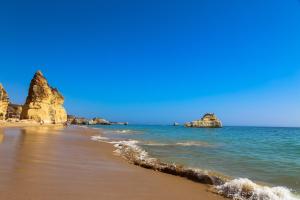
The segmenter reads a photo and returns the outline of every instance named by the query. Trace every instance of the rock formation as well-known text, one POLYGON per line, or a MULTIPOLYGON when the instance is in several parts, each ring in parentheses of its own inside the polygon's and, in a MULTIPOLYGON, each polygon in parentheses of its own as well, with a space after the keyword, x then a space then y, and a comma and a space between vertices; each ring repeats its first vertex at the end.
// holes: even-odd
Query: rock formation
POLYGON ((188 127, 205 128, 221 128, 222 126, 222 125, 221 121, 217 118, 215 114, 211 113, 208 113, 204 115, 200 120, 196 120, 191 122, 186 123, 185 126, 188 127))
POLYGON ((9 102, 8 94, 7 93, 3 87, 1 83, 0 85, 0 120, 5 120, 6 118, 7 110, 9 102))
POLYGON ((60 94, 58 90, 55 88, 50 87, 47 81, 41 72, 42 71, 37 71, 31 81, 29 90, 28 95, 21 114, 21 119, 32 119, 39 122, 48 124, 51 123, 57 124, 61 123, 65 123, 67 120, 67 115, 66 111, 63 106, 64 101, 64 97, 60 94))

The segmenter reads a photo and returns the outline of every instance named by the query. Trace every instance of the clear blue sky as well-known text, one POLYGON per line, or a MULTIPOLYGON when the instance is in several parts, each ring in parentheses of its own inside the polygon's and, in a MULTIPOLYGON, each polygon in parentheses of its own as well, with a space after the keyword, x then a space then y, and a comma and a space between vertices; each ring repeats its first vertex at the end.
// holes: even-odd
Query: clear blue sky
POLYGON ((107 1, 95 0, 0 0, 0 80, 9 93, 12 102, 24 103, 30 79, 37 69, 41 69, 51 85, 58 88, 65 97, 65 105, 69 113, 88 117, 101 116, 111 120, 128 121, 132 123, 162 123, 183 122, 199 118, 205 112, 215 112, 223 121, 225 125, 300 126, 300 2, 296 0, 142 0, 111 0, 107 1))

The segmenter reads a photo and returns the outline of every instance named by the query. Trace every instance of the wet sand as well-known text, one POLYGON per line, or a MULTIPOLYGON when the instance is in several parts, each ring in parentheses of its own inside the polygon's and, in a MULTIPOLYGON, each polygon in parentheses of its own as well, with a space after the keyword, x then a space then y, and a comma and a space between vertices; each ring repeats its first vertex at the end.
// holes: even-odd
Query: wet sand
POLYGON ((90 136, 94 135, 97 130, 87 129, 75 127, 35 126, 27 126, 15 128, 12 127, 0 128, 0 199, 11 200, 61 200, 59 199, 86 200, 100 199, 107 200, 121 199, 130 200, 151 200, 149 199, 180 200, 184 199, 193 200, 220 200, 224 198, 207 191, 210 190, 209 186, 196 183, 186 179, 145 169, 128 163, 123 159, 113 154, 113 149, 112 145, 90 140, 90 136))

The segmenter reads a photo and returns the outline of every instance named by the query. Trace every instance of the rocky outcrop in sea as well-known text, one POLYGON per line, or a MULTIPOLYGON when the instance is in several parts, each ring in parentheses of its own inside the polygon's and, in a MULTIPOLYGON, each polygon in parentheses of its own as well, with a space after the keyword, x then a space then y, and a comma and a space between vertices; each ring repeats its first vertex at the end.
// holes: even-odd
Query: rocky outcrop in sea
POLYGON ((67 114, 65 109, 63 106, 64 101, 64 97, 59 92, 56 88, 52 88, 48 83, 46 79, 43 75, 41 71, 37 71, 31 81, 29 89, 28 95, 21 114, 21 119, 31 119, 41 123, 54 124, 58 124, 67 122, 67 114))
POLYGON ((6 91, 0 82, 0 120, 4 120, 6 119, 7 109, 9 104, 9 100, 8 95, 6 91))
POLYGON ((186 127, 204 128, 221 128, 222 126, 222 122, 218 119, 216 115, 212 113, 206 113, 200 120, 196 120, 191 122, 186 123, 185 126, 186 127))

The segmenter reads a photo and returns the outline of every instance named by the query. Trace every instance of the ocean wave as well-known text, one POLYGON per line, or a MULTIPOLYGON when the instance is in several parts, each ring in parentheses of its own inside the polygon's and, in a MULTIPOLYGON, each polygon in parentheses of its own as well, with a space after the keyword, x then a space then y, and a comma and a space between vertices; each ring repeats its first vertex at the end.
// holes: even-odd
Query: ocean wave
POLYGON ((218 193, 228 198, 230 198, 236 200, 299 200, 300 198, 295 196, 288 188, 282 187, 274 187, 262 186, 257 184, 246 178, 237 178, 239 179, 234 179, 225 183, 222 185, 216 186, 216 189, 218 193))
POLYGON ((144 161, 147 162, 153 162, 157 159, 151 158, 149 157, 148 153, 139 146, 137 144, 140 142, 136 140, 125 140, 123 141, 114 141, 108 142, 112 144, 113 144, 116 149, 115 152, 131 161, 138 160, 144 161))
POLYGON ((209 147, 213 145, 210 144, 205 142, 201 142, 197 141, 199 142, 189 141, 191 142, 180 142, 176 143, 176 145, 183 146, 198 146, 209 147))
POLYGON ((219 185, 225 182, 219 177, 209 174, 205 171, 198 169, 188 168, 181 165, 174 164, 170 164, 163 162, 156 158, 150 157, 148 153, 138 145, 140 142, 136 140, 128 140, 124 141, 116 141, 108 142, 113 144, 116 149, 114 152, 128 160, 132 164, 140 166, 144 168, 150 169, 161 172, 178 176, 184 177, 193 181, 213 185, 219 185))
POLYGON ((149 146, 168 146, 172 145, 173 146, 172 144, 165 143, 151 142, 145 142, 141 143, 142 145, 149 146))
MULTIPOLYGON (((156 158, 151 157, 144 149, 139 146, 140 144, 145 145, 141 142, 136 140, 108 141, 106 137, 98 136, 93 136, 91 140, 95 140, 113 144, 116 149, 114 152, 118 155, 123 157, 129 162, 135 165, 161 172, 178 176, 186 178, 193 181, 206 184, 213 185, 217 193, 225 197, 230 198, 234 200, 300 200, 300 198, 296 196, 288 189, 284 187, 274 187, 262 186, 255 183, 250 180, 245 178, 241 178, 230 180, 226 177, 216 173, 195 168, 191 168, 180 165, 174 164, 176 163, 171 164, 163 162, 156 158)), ((148 145, 166 145, 163 143, 148 143, 148 145)), ((179 145, 186 145, 186 143, 182 143, 184 144, 179 145)))

